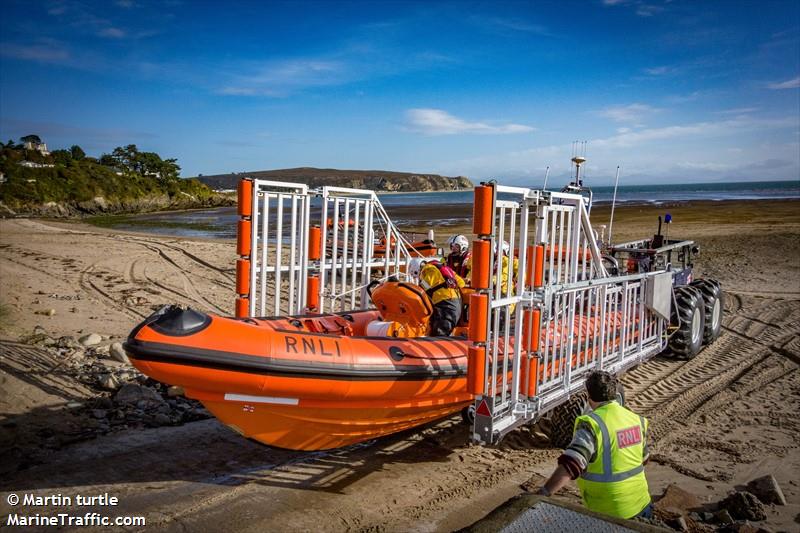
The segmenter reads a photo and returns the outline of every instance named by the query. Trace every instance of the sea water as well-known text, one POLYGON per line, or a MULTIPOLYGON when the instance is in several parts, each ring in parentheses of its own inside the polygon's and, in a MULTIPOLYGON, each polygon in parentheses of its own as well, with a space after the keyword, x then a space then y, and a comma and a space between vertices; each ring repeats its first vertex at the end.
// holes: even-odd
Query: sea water
MULTIPOLYGON (((617 205, 651 204, 655 205, 672 202, 786 199, 800 198, 800 181, 771 181, 767 182, 747 182, 653 185, 636 185, 620 186, 617 192, 617 205)), ((234 207, 197 210, 151 213, 104 218, 104 226, 127 231, 137 231, 165 235, 221 239, 232 239, 236 237, 236 223, 239 218, 234 207)), ((393 221, 400 226, 408 225, 444 227, 468 224, 467 216, 453 216, 445 206, 451 206, 462 212, 473 200, 473 190, 420 193, 391 193, 378 195, 393 221), (432 207, 443 206, 440 217, 431 218, 432 207)), ((613 187, 593 187, 594 205, 610 204, 613 197, 613 187)), ((319 202, 312 202, 311 219, 320 218, 319 202)))

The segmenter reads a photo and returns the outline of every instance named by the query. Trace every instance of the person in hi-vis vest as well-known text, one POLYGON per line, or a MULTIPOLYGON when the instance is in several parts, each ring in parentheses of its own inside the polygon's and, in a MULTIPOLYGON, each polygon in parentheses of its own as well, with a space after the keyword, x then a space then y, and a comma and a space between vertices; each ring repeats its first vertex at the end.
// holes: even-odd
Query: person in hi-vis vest
POLYGON ((576 480, 585 506, 590 510, 625 519, 641 516, 647 518, 652 517, 652 503, 643 467, 649 458, 647 432, 649 424, 648 420, 623 407, 617 399, 618 386, 616 377, 608 372, 594 371, 588 377, 586 383, 591 411, 576 418, 572 441, 558 460, 558 466, 539 492, 547 497, 561 489, 571 479, 576 480))

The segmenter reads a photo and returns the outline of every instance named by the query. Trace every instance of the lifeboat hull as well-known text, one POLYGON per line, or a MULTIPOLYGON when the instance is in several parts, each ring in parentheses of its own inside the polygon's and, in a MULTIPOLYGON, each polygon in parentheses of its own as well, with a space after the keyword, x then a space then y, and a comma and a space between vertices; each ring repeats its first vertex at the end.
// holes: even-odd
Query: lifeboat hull
POLYGON ((395 339, 356 335, 377 315, 373 310, 341 315, 251 319, 235 319, 165 307, 134 329, 124 346, 134 366, 155 380, 183 387, 187 397, 199 400, 222 422, 243 435, 269 445, 296 450, 321 450, 350 445, 408 429, 458 412, 472 401, 466 390, 467 340, 446 338, 395 339))

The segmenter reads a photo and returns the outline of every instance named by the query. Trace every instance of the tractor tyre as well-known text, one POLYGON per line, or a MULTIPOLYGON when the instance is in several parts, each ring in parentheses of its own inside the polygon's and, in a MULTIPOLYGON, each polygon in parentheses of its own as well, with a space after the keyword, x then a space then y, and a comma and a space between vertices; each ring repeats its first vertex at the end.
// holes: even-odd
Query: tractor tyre
POLYGON ((703 344, 708 345, 714 342, 720 335, 722 327, 722 321, 724 306, 724 298, 722 289, 718 281, 711 279, 698 279, 690 284, 702 292, 706 320, 703 335, 703 344))
POLYGON ((575 420, 583 411, 587 398, 587 394, 584 392, 574 395, 566 402, 554 408, 550 417, 550 422, 549 439, 552 446, 558 448, 563 449, 567 447, 572 440, 574 431, 575 420))
POLYGON ((705 306, 703 295, 698 288, 690 286, 681 286, 674 289, 675 305, 672 311, 671 323, 678 326, 678 330, 669 338, 669 346, 673 355, 681 359, 693 359, 703 346, 703 335, 705 328, 705 306))
POLYGON ((461 411, 461 415, 463 423, 471 427, 473 426, 475 419, 475 414, 476 408, 474 402, 465 407, 461 411))

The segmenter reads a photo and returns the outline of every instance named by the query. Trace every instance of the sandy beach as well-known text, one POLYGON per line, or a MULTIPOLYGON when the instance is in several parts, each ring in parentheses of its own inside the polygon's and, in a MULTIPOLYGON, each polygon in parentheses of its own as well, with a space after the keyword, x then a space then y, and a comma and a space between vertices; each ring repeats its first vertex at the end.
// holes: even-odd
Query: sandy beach
MULTIPOLYGON (((121 503, 109 514, 146 516, 148 529, 201 530, 213 523, 241 531, 451 531, 471 524, 527 486, 537 486, 552 470, 559 454, 536 427, 520 429, 493 449, 469 445, 467 428, 457 417, 344 450, 310 453, 273 449, 242 438, 189 404, 169 404, 189 416, 166 423, 103 425, 92 411, 111 392, 78 376, 88 376, 91 365, 108 367, 108 375, 132 377, 134 369, 109 357, 112 344, 122 341, 136 324, 163 304, 176 303, 208 312, 232 315, 235 255, 234 242, 160 237, 101 229, 77 222, 59 222, 31 219, 2 219, 0 229, 0 515, 9 515, 8 493, 115 495, 121 503), (93 333, 101 339, 89 349, 67 350, 75 340, 93 333)), ((758 523, 773 530, 797 530, 800 519, 800 371, 800 201, 703 202, 617 208, 613 229, 616 242, 649 236, 656 230, 658 214, 672 213, 670 236, 694 239, 701 248, 694 275, 719 279, 726 294, 722 337, 692 360, 680 361, 659 357, 629 372, 624 378, 630 407, 653 421, 653 458, 646 470, 652 494, 659 495, 672 482, 696 496, 701 504, 716 502, 758 476, 773 474, 783 490, 788 505, 767 507, 767 520, 758 523)), ((608 207, 593 211, 594 225, 608 224, 608 207)), ((557 498, 579 502, 575 485, 557 498)), ((455 227, 436 237, 439 244, 460 228, 455 227)), ((42 508, 43 515, 64 509, 42 508)), ((407 230, 426 232, 427 226, 407 230)))

